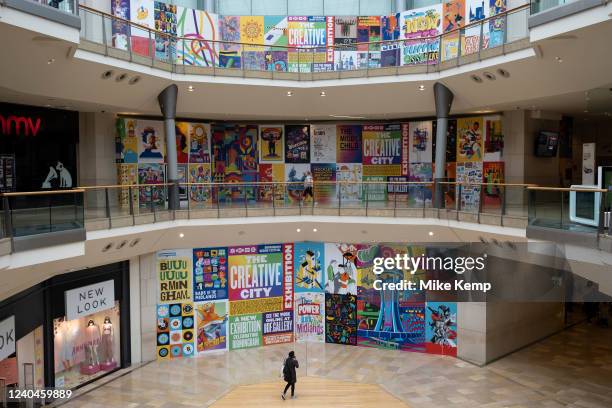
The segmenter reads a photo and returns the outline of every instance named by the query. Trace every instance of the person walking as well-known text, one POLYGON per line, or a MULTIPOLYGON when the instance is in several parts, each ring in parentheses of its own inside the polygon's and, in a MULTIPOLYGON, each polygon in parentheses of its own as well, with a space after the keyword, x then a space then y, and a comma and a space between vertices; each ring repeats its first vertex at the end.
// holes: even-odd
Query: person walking
POLYGON ((299 363, 295 356, 295 352, 290 350, 288 357, 285 361, 283 371, 283 375, 284 379, 287 383, 282 394, 281 393, 281 397, 284 401, 286 399, 285 395, 288 389, 291 387, 291 398, 295 400, 295 384, 297 380, 296 368, 299 368, 299 363))
POLYGON ((312 175, 310 171, 307 171, 305 175, 304 182, 304 186, 303 196, 302 198, 304 202, 309 195, 311 199, 314 199, 313 194, 313 179, 312 175))

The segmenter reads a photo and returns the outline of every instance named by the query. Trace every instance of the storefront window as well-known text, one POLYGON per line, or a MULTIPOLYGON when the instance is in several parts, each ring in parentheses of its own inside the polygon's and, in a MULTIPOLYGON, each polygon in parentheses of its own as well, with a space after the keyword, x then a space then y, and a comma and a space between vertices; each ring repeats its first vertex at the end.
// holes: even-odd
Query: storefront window
POLYGON ((57 388, 74 388, 103 375, 117 368, 120 360, 120 309, 119 302, 115 301, 114 307, 94 314, 67 321, 63 318, 54 319, 54 345, 55 367, 55 382, 57 388))

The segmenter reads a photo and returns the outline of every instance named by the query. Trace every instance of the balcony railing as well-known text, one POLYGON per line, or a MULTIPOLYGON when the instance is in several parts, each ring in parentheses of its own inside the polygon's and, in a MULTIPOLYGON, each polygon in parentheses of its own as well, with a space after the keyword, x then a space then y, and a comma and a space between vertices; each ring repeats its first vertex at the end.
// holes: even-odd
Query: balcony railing
POLYGON ((528 36, 529 3, 437 36, 314 47, 278 46, 174 36, 80 5, 82 49, 177 73, 293 79, 328 79, 370 75, 393 75, 405 73, 435 72, 524 48, 529 44, 524 41, 528 36))

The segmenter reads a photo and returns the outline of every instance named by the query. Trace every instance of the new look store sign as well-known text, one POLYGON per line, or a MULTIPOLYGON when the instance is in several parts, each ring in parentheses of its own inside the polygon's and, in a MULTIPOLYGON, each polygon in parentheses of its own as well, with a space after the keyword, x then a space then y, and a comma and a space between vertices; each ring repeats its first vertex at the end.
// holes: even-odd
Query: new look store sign
POLYGON ((115 294, 114 293, 114 279, 70 290, 65 292, 65 296, 66 314, 67 320, 72 320, 82 316, 89 315, 104 310, 112 308, 114 305, 115 294))
POLYGON ((15 337, 15 318, 16 317, 12 316, 0 322, 0 362, 15 352, 15 346, 16 342, 15 337))

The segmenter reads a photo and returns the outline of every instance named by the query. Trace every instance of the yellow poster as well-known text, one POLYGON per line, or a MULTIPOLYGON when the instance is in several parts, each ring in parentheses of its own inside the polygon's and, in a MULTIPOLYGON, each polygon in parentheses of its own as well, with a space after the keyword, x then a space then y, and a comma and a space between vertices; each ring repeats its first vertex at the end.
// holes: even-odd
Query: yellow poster
POLYGON ((189 123, 185 122, 177 122, 175 127, 176 129, 176 141, 177 159, 177 163, 185 164, 188 162, 189 154, 189 123))
POLYGON ((159 294, 158 303, 164 304, 173 303, 183 303, 192 300, 192 257, 191 250, 169 250, 160 252, 156 255, 158 260, 157 267, 159 290, 159 294))
POLYGON ((274 297, 270 298, 264 298, 244 300, 232 301, 229 302, 230 306, 230 315, 233 316, 249 314, 265 313, 283 310, 283 297, 274 297))
MULTIPOLYGON (((118 184, 126 187, 122 188, 119 195, 119 202, 122 208, 129 208, 129 188, 128 186, 137 184, 137 164, 118 164, 118 184)), ((134 187, 132 189, 132 197, 134 208, 138 208, 138 188, 134 187)))
POLYGON ((118 130, 120 134, 120 138, 122 145, 122 158, 124 163, 138 163, 138 137, 136 132, 137 120, 133 119, 117 119, 123 123, 118 123, 118 130))
POLYGON ((259 45, 264 44, 264 16, 240 16, 240 41, 244 43, 243 50, 246 51, 265 51, 265 48, 259 45), (251 45, 245 45, 247 44, 253 44, 251 45))
POLYGON ((470 118, 462 118, 457 120, 457 162, 481 162, 483 159, 483 117, 472 117, 470 118))

